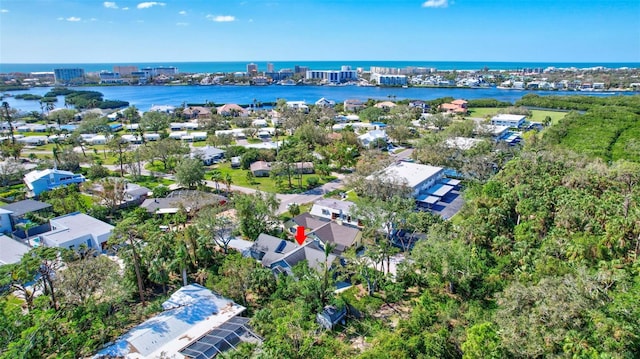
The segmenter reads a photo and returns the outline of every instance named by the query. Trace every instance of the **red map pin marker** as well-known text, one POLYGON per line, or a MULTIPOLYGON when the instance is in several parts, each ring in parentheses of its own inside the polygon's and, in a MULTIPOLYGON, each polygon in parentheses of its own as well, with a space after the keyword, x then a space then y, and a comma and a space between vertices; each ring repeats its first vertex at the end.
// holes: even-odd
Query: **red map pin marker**
POLYGON ((298 244, 301 245, 303 244, 306 238, 305 229, 303 226, 297 226, 297 230, 295 238, 298 244))

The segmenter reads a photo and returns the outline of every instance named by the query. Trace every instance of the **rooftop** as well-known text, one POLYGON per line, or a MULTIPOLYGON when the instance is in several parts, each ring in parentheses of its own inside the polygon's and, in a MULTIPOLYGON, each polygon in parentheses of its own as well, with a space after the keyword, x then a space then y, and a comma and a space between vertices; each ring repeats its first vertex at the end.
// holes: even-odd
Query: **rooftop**
POLYGON ((39 211, 45 209, 53 207, 47 203, 29 199, 16 202, 2 206, 1 208, 13 212, 13 217, 20 217, 28 213, 39 211))
POLYGON ((439 173, 444 168, 440 167, 400 161, 387 167, 382 173, 382 177, 393 178, 398 178, 406 181, 409 187, 414 188, 427 179, 439 173))
POLYGON ((19 262, 24 254, 28 252, 30 249, 27 245, 20 242, 9 237, 4 235, 0 235, 0 248, 3 248, 0 251, 0 265, 10 264, 19 262))
POLYGON ((83 213, 77 212, 54 218, 50 220, 52 230, 41 234, 48 240, 56 243, 59 245, 68 241, 68 240, 80 237, 89 234, 96 236, 102 235, 110 232, 113 230, 114 226, 83 213))
POLYGON ((243 312, 245 308, 197 284, 191 284, 176 291, 167 301, 162 304, 164 311, 133 328, 110 346, 98 352, 95 357, 99 358, 107 356, 133 358, 151 358, 160 357, 162 353, 167 357, 185 358, 188 353, 183 351, 210 333, 217 328, 224 328, 226 323, 234 324, 231 320, 243 312))

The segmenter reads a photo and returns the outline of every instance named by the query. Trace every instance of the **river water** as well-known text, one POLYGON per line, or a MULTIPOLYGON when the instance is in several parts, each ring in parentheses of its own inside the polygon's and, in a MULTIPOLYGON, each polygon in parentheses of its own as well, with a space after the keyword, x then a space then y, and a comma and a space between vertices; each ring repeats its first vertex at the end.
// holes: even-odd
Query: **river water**
MULTIPOLYGON (((81 87, 73 89, 97 91, 104 94, 104 99, 126 101, 143 111, 147 111, 154 105, 166 105, 179 106, 184 103, 191 104, 210 102, 221 104, 229 103, 244 104, 274 102, 281 98, 291 101, 305 101, 311 105, 323 97, 338 102, 342 102, 347 99, 401 100, 405 99, 418 100, 431 100, 444 97, 468 99, 490 98, 513 103, 529 92, 544 95, 582 95, 605 96, 634 94, 629 92, 583 92, 503 90, 495 88, 470 89, 466 88, 398 88, 343 86, 282 86, 278 85, 262 86, 238 86, 216 85, 214 86, 115 86, 81 87)), ((12 91, 1 100, 8 102, 11 107, 23 111, 41 111, 39 101, 28 101, 16 99, 15 95, 25 93, 44 95, 51 88, 38 87, 23 91, 12 91)), ((57 108, 64 106, 64 100, 61 96, 55 104, 57 108)))

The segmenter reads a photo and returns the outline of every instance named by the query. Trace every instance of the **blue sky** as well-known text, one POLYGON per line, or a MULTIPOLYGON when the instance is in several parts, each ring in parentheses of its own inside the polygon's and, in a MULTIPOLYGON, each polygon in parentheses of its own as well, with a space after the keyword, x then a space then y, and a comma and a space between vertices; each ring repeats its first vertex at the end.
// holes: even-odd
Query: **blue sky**
POLYGON ((640 62, 640 0, 361 0, 192 0, 128 1, 58 0, 0 0, 0 63, 60 63, 224 61, 355 60, 462 61, 600 62, 640 62))

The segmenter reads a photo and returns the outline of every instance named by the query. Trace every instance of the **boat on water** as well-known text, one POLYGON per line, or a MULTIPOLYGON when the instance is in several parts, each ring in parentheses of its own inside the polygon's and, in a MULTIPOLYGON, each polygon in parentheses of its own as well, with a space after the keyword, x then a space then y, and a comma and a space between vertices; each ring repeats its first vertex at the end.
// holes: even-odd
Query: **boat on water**
POLYGON ((298 84, 293 80, 289 79, 285 80, 283 80, 278 83, 279 85, 286 86, 294 86, 298 84))

